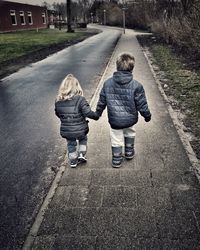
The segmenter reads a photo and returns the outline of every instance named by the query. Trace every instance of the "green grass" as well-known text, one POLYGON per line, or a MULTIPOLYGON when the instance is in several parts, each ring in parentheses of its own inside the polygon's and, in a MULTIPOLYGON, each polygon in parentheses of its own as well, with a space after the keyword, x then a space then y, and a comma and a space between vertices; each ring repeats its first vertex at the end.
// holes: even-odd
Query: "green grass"
POLYGON ((36 30, 32 31, 23 31, 11 33, 0 34, 0 64, 11 59, 14 59, 26 54, 49 46, 50 45, 61 43, 65 41, 70 40, 76 39, 81 37, 84 36, 84 33, 68 33, 63 30, 59 31, 60 30, 51 30, 48 29, 44 30, 40 30, 37 32, 36 30))
POLYGON ((182 61, 173 51, 169 46, 162 44, 154 44, 150 47, 156 64, 159 65, 160 69, 165 72, 167 79, 169 79, 168 86, 169 84, 169 93, 174 96, 178 103, 180 108, 186 115, 185 124, 188 124, 192 126, 195 135, 200 136, 200 127, 199 129, 200 121, 200 72, 196 72, 188 68, 186 64, 182 62, 182 61))

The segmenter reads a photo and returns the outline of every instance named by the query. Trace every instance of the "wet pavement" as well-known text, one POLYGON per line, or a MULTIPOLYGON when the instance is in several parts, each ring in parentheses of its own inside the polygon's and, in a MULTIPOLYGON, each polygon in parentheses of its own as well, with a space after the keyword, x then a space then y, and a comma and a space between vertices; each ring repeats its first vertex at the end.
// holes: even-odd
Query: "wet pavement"
POLYGON ((66 146, 64 141, 60 138, 59 131, 59 121, 54 113, 54 103, 56 94, 61 81, 68 73, 72 73, 79 79, 87 99, 90 100, 96 88, 98 79, 104 69, 109 58, 122 31, 117 29, 103 28, 103 32, 87 39, 80 43, 67 48, 37 63, 31 64, 17 72, 3 79, 0 84, 0 114, 1 118, 0 129, 0 204, 1 208, 0 219, 0 249, 20 249, 38 211, 40 206, 50 187, 50 185, 55 176, 52 167, 61 165, 66 146))

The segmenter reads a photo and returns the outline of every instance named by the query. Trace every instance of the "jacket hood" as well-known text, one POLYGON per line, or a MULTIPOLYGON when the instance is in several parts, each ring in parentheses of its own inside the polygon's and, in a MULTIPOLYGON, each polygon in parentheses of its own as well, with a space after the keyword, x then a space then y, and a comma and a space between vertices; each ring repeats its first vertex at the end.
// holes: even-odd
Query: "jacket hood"
POLYGON ((127 71, 118 71, 114 72, 113 76, 113 80, 119 84, 122 84, 123 85, 128 83, 133 80, 133 76, 131 72, 127 71))

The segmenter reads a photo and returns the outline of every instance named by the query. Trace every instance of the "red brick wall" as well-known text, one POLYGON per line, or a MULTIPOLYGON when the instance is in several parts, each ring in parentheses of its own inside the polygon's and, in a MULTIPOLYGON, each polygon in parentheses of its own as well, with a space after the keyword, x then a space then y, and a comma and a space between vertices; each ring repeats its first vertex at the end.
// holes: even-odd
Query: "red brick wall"
POLYGON ((32 5, 18 3, 6 1, 2 1, 0 0, 0 32, 6 32, 18 30, 34 29, 39 28, 47 28, 48 17, 47 16, 47 11, 45 7, 36 6, 32 5), (17 22, 17 25, 12 25, 10 13, 10 10, 15 10, 17 22), (25 22, 26 24, 25 25, 21 25, 20 18, 20 11, 24 11, 25 22), (28 12, 32 12, 32 19, 33 23, 31 26, 28 22, 28 12), (46 24, 43 24, 42 15, 42 13, 45 13, 46 19, 46 24))

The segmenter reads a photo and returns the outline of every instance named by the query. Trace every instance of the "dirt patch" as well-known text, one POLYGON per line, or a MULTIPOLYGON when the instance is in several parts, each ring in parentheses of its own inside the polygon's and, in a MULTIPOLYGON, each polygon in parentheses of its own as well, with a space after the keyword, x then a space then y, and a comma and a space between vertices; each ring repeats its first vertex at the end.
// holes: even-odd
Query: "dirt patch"
POLYGON ((160 82, 163 89, 174 111, 178 114, 178 118, 181 123, 193 149, 198 159, 200 159, 200 145, 199 102, 199 89, 200 70, 199 72, 200 65, 200 61, 196 59, 194 54, 189 55, 183 51, 182 54, 180 49, 172 46, 165 43, 160 39, 152 35, 145 35, 143 36, 139 36, 137 37, 139 41, 146 53, 151 63, 157 78, 160 82), (162 60, 159 59, 159 54, 168 53, 169 49, 171 51, 175 58, 177 58, 177 64, 172 60, 170 60, 170 56, 163 56, 162 60), (155 47, 157 50, 157 56, 155 53, 155 47), (158 51, 160 47, 160 53, 158 51))
POLYGON ((66 41, 62 43, 52 45, 27 54, 17 58, 13 60, 9 60, 5 62, 0 65, 0 79, 1 79, 17 71, 21 68, 31 63, 33 63, 41 60, 47 57, 52 54, 57 52, 70 46, 78 43, 82 41, 91 36, 98 34, 101 31, 94 29, 90 29, 86 31, 80 31, 85 33, 83 37, 69 41, 66 41))

